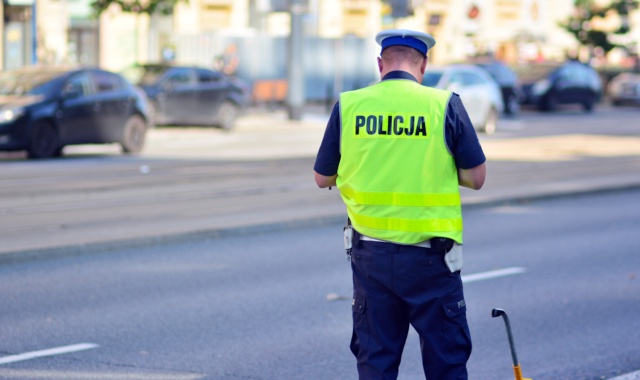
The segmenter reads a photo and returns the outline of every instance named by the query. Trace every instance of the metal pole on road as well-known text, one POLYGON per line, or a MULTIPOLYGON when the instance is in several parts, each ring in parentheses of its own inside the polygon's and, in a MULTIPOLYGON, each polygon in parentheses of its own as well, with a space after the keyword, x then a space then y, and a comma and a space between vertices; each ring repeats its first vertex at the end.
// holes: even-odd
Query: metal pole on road
POLYGON ((302 0, 291 0, 290 10, 291 20, 291 27, 289 39, 288 54, 288 87, 287 104, 288 116, 290 120, 301 120, 304 103, 304 81, 302 45, 303 38, 302 23, 302 15, 305 9, 302 0))

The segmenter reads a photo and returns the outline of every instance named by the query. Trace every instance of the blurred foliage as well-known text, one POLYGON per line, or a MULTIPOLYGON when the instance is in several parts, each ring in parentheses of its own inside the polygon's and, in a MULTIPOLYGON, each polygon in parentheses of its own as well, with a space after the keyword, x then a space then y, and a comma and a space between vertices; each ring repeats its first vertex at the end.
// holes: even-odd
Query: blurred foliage
POLYGON ((140 14, 145 13, 150 15, 155 13, 168 15, 173 13, 173 10, 176 4, 180 2, 188 3, 188 0, 149 0, 145 1, 135 0, 93 0, 90 4, 94 12, 94 14, 99 15, 106 10, 113 4, 119 5, 123 12, 140 14))
POLYGON ((613 34, 625 34, 630 31, 629 18, 629 13, 638 8, 639 4, 639 0, 614 0, 607 5, 601 5, 594 0, 575 0, 575 11, 574 15, 564 22, 560 23, 561 27, 573 35, 582 46, 599 47, 603 49, 605 54, 617 47, 623 47, 611 41, 609 37, 613 34), (621 22, 617 29, 613 30, 600 30, 595 28, 594 21, 597 19, 604 19, 612 13, 616 14, 620 18, 621 22))

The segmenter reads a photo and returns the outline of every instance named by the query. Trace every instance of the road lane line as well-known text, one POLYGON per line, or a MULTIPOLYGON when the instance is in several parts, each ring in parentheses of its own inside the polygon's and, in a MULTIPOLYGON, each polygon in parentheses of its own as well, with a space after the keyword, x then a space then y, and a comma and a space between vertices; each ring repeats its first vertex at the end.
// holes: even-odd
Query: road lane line
POLYGON ((122 379, 135 380, 204 380, 208 375, 193 373, 177 373, 173 372, 169 373, 148 373, 149 370, 142 369, 138 370, 134 369, 122 372, 118 371, 105 373, 105 370, 87 371, 48 370, 14 369, 8 368, 2 368, 0 371, 0 378, 5 379, 17 380, 21 379, 28 380, 85 380, 89 379, 94 380, 124 380, 122 379))
POLYGON ((462 275, 462 281, 465 283, 484 280, 513 275, 520 274, 526 272, 526 269, 521 267, 509 267, 490 271, 467 275, 462 275))
POLYGON ((98 347, 98 344, 88 343, 81 343, 77 344, 30 352, 2 357, 0 357, 0 365, 10 363, 27 360, 43 357, 63 354, 75 352, 92 349, 98 347))
POLYGON ((613 378, 609 379, 610 380, 636 380, 640 379, 640 370, 637 371, 623 375, 613 378))
MULTIPOLYGON (((463 283, 466 283, 490 279, 512 275, 520 274, 526 272, 526 269, 522 267, 510 267, 501 269, 461 276, 463 283)), ((351 296, 342 296, 335 293, 328 293, 326 296, 327 301, 350 300, 352 299, 351 296)), ((631 380, 629 379, 622 379, 625 380, 631 380)))

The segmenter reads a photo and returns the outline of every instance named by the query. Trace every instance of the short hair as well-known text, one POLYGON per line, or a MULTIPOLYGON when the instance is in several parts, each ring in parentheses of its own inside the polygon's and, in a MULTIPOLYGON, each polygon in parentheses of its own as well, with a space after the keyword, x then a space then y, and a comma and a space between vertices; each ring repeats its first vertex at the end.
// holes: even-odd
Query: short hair
POLYGON ((409 61, 415 64, 419 64, 423 62, 421 61, 426 58, 422 53, 410 47, 399 45, 395 45, 386 48, 381 54, 381 58, 385 61, 409 61))

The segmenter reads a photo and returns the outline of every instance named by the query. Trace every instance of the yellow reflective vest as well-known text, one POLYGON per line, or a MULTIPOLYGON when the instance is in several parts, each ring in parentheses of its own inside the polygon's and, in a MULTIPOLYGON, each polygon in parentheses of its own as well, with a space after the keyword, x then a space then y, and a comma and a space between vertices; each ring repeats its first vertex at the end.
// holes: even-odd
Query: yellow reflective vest
POLYGON ((463 227, 457 170, 454 159, 446 144, 444 128, 447 104, 452 93, 423 86, 415 81, 400 79, 383 81, 363 89, 342 93, 340 98, 341 132, 341 157, 338 170, 337 183, 351 222, 357 231, 369 237, 404 244, 414 244, 436 237, 448 237, 461 244, 463 227))

